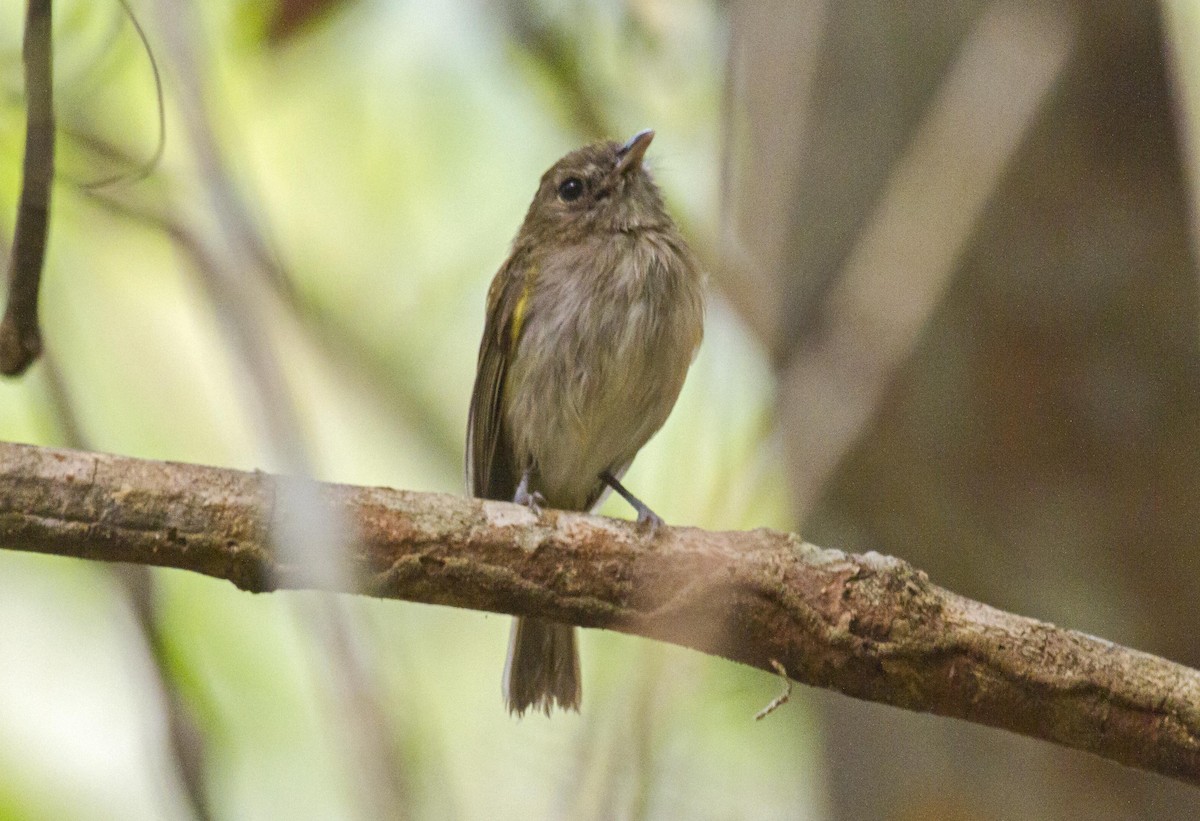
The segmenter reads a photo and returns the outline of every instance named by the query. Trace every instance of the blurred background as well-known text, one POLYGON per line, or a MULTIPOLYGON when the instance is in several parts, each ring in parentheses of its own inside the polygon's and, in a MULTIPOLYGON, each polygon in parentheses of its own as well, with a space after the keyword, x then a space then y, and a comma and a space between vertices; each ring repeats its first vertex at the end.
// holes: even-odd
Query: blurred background
MULTIPOLYGON (((824 546, 897 555, 928 571, 935 582, 991 604, 1199 666, 1200 383, 1194 193, 1200 161, 1200 7, 1193 2, 916 0, 904 4, 679 0, 403 3, 378 0, 132 1, 163 73, 167 140, 161 164, 138 180, 160 133, 153 70, 119 3, 54 3, 58 168, 41 312, 48 353, 23 379, 0 382, 0 439, 424 490, 462 493, 462 440, 487 287, 546 167, 582 142, 657 129, 649 163, 711 277, 706 341, 671 420, 635 463, 627 483, 669 522, 721 529, 787 527, 824 546)), ((500 677, 509 619, 445 608, 298 593, 254 596, 199 576, 0 552, 0 819, 425 818, 1154 819, 1200 817, 1200 792, 1042 742, 803 689, 764 722, 752 716, 779 692, 776 678, 673 647, 595 630, 583 634, 584 708, 580 715, 510 719, 500 705, 500 677)), ((0 251, 12 236, 24 135, 20 0, 0 1, 0 251)))

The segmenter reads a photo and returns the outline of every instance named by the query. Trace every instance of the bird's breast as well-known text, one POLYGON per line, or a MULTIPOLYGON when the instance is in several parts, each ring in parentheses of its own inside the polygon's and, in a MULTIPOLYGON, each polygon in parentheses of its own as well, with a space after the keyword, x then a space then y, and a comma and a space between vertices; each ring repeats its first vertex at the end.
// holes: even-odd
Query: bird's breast
POLYGON ((689 259, 670 253, 671 248, 625 236, 620 243, 578 248, 544 262, 527 304, 521 336, 512 359, 506 385, 509 430, 518 464, 536 464, 538 488, 552 506, 580 510, 591 506, 599 492, 599 473, 622 470, 666 419, 676 399, 700 337, 703 311, 696 276, 689 259))

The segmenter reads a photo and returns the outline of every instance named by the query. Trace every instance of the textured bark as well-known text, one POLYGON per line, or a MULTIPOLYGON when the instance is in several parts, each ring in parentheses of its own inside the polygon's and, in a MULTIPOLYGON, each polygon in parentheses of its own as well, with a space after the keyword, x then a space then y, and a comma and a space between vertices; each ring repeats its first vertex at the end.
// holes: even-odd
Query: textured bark
MULTIPOLYGON (((983 605, 939 588, 907 563, 876 554, 851 555, 806 544, 794 535, 766 530, 719 533, 668 527, 649 543, 629 523, 549 510, 540 517, 512 504, 375 488, 325 485, 325 504, 359 529, 351 560, 358 579, 354 593, 551 619, 661 639, 774 672, 774 659, 797 681, 912 710, 926 711, 1027 734, 1200 785, 1200 673, 1159 658, 983 605)), ((303 569, 278 563, 267 541, 272 523, 290 515, 275 504, 276 478, 263 474, 0 443, 0 544, 12 549, 185 569, 225 579, 250 592, 312 586, 303 569)))

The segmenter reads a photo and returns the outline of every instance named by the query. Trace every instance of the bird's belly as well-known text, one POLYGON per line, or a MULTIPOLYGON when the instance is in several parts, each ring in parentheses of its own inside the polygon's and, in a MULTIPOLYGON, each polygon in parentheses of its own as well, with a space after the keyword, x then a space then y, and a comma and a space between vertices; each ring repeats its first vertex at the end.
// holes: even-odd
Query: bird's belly
POLYGON ((534 465, 533 488, 544 494, 550 507, 585 510, 594 505, 603 489, 600 473, 622 471, 667 418, 680 389, 690 358, 690 349, 684 357, 653 343, 662 326, 635 327, 637 322, 647 322, 644 313, 635 310, 626 316, 626 326, 595 334, 582 327, 543 328, 527 334, 507 385, 511 387, 508 424, 519 466, 534 465))
POLYGON ((606 471, 621 472, 665 420, 666 412, 657 408, 644 396, 640 397, 618 389, 606 390, 604 384, 578 398, 579 412, 569 418, 549 413, 539 421, 555 433, 547 436, 535 448, 538 482, 550 505, 572 509, 587 509, 595 503, 602 489, 600 474, 606 471))

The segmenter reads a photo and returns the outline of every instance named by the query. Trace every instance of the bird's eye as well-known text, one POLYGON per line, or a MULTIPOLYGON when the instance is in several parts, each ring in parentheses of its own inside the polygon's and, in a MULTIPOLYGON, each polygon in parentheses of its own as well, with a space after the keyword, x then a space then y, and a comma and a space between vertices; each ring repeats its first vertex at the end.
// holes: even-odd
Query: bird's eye
POLYGON ((558 197, 565 202, 571 202, 577 200, 584 192, 584 183, 578 177, 569 177, 558 186, 558 197))

